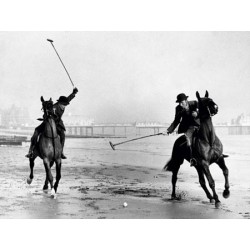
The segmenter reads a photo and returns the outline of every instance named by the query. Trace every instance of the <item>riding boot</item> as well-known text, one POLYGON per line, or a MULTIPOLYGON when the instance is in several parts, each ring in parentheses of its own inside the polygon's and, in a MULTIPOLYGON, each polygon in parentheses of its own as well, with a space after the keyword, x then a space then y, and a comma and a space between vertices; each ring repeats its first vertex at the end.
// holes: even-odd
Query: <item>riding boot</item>
POLYGON ((35 148, 39 134, 39 133, 36 129, 31 139, 31 143, 28 154, 24 156, 28 158, 32 158, 33 156, 33 152, 35 148))
POLYGON ((195 166, 196 166, 197 162, 195 158, 193 156, 192 151, 192 147, 190 146, 188 146, 190 154, 190 167, 195 166))
POLYGON ((63 130, 60 135, 60 141, 62 146, 62 150, 61 157, 63 159, 67 159, 67 157, 65 156, 63 151, 65 142, 65 134, 63 130))
POLYGON ((33 152, 35 147, 36 146, 32 145, 32 143, 31 143, 28 154, 26 155, 25 156, 25 157, 30 158, 34 157, 33 156, 33 152))

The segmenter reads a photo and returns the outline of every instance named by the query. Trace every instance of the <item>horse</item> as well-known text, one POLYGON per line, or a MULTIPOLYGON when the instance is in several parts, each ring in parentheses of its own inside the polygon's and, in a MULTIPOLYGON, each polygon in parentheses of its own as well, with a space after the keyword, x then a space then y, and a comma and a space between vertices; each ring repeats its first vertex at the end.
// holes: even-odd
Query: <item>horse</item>
MULTIPOLYGON (((203 98, 201 98, 199 93, 197 90, 196 95, 198 101, 200 124, 199 129, 194 136, 193 149, 193 153, 197 161, 195 167, 198 173, 199 178, 199 182, 211 204, 215 202, 215 207, 219 208, 221 203, 215 190, 215 182, 210 172, 209 166, 213 163, 215 163, 219 166, 223 173, 225 180, 223 195, 224 199, 230 197, 228 174, 229 176, 229 172, 225 162, 224 158, 229 156, 223 154, 223 146, 221 142, 215 133, 215 130, 212 121, 212 117, 218 113, 218 107, 214 101, 210 98, 207 90, 203 98), (212 196, 206 185, 205 176, 207 179, 210 187, 212 191, 213 195, 212 196)), ((175 141, 173 148, 172 153, 170 160, 166 164, 163 169, 172 172, 172 190, 171 199, 173 200, 178 199, 175 192, 178 172, 181 164, 182 165, 185 159, 190 162, 190 154, 187 147, 186 140, 184 134, 175 141)))
POLYGON ((58 187, 59 182, 61 178, 61 160, 62 146, 60 142, 60 138, 57 132, 56 124, 54 120, 53 103, 50 97, 50 101, 44 101, 43 97, 41 97, 42 107, 44 114, 43 119, 37 119, 39 120, 43 120, 44 126, 44 130, 39 137, 38 141, 35 147, 33 155, 29 160, 30 166, 30 174, 27 180, 27 184, 31 184, 34 177, 33 170, 37 156, 41 158, 44 164, 46 175, 46 179, 43 188, 44 192, 48 191, 48 183, 50 184, 51 190, 51 197, 56 198, 56 194, 58 187), (53 177, 51 172, 51 168, 55 162, 56 166, 56 181, 53 185, 53 177))

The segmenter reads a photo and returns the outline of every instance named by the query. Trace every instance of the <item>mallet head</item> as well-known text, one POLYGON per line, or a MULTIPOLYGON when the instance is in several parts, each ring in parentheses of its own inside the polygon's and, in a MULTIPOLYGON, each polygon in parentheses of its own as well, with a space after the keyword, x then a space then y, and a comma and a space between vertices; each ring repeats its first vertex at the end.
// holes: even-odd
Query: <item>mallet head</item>
POLYGON ((52 43, 53 43, 53 40, 49 39, 46 40, 48 41, 52 43))
POLYGON ((115 150, 115 148, 114 143, 113 145, 111 141, 109 142, 112 149, 115 150))

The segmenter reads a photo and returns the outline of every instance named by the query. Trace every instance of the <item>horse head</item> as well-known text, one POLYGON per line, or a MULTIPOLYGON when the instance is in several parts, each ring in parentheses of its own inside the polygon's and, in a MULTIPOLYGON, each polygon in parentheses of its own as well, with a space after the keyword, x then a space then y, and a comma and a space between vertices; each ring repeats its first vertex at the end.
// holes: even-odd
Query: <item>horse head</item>
POLYGON ((209 94, 207 90, 204 97, 200 97, 200 95, 198 91, 196 92, 196 96, 198 100, 199 112, 200 118, 207 118, 216 115, 218 112, 218 106, 210 97, 209 99, 209 94))
POLYGON ((47 101, 44 100, 43 96, 41 96, 42 108, 42 109, 44 112, 45 118, 47 118, 51 117, 54 113, 53 106, 53 102, 51 98, 47 101))

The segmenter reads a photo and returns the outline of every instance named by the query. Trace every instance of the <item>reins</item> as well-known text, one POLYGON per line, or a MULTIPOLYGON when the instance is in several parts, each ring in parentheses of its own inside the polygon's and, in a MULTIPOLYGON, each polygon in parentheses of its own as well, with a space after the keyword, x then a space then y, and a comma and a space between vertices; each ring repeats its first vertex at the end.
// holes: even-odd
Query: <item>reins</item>
MULTIPOLYGON (((52 139, 51 137, 52 141, 54 154, 54 159, 55 157, 55 139, 52 125, 51 124, 48 119, 49 126, 50 124, 52 135, 52 139)), ((57 136, 58 138, 58 135, 57 136)))
POLYGON ((46 119, 51 129, 52 137, 51 137, 47 135, 46 136, 44 132, 43 135, 43 136, 52 140, 53 149, 54 153, 54 159, 55 157, 55 153, 56 155, 55 150, 55 139, 58 138, 58 133, 55 137, 54 134, 53 127, 49 120, 50 119, 46 119))

